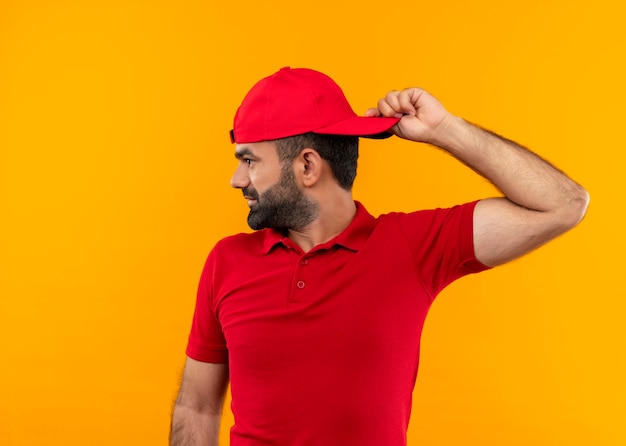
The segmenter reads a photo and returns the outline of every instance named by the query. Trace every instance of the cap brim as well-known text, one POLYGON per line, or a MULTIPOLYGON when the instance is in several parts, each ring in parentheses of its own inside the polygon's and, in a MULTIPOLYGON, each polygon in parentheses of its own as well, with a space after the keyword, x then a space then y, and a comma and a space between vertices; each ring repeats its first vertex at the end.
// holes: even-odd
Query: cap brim
POLYGON ((400 118, 376 117, 362 117, 356 116, 346 120, 318 129, 312 131, 313 133, 322 134, 348 136, 355 136, 379 139, 384 139, 393 135, 389 130, 400 121, 400 118))

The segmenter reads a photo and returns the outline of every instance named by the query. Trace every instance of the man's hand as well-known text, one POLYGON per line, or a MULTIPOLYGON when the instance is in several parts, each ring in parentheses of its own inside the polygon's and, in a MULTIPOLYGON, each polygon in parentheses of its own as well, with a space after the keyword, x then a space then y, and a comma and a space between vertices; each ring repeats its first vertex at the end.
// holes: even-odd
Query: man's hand
POLYGON ((401 138, 418 142, 436 143, 438 139, 438 133, 444 130, 452 116, 437 99, 421 88, 408 88, 400 91, 390 91, 384 98, 379 100, 377 107, 368 109, 365 115, 373 117, 379 116, 402 118, 390 131, 401 138))

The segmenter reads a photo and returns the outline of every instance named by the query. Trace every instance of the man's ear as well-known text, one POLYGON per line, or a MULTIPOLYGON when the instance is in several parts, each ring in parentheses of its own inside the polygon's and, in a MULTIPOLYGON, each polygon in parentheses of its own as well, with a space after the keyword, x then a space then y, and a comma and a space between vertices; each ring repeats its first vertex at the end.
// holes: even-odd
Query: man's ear
POLYGON ((322 175, 323 169, 323 160, 317 151, 311 148, 304 148, 297 157, 295 165, 296 167, 296 175, 304 187, 312 187, 317 183, 322 175))

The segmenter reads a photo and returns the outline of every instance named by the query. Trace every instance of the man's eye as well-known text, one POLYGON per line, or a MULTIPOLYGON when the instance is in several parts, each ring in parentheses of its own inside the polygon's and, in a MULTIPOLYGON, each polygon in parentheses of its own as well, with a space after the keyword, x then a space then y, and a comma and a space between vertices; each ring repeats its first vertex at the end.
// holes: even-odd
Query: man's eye
POLYGON ((250 164, 251 166, 252 160, 248 158, 244 158, 244 162, 249 166, 250 164))

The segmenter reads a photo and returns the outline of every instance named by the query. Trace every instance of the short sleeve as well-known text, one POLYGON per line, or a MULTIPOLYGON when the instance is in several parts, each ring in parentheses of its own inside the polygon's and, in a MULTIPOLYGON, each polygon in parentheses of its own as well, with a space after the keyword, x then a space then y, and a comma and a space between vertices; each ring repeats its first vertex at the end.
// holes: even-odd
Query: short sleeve
POLYGON ((226 344, 221 325, 216 315, 213 299, 215 260, 215 249, 208 257, 202 272, 198 288, 194 314, 186 352, 189 357, 198 361, 214 363, 225 363, 228 359, 228 355, 226 344))
POLYGON ((465 275, 482 271, 489 268, 476 259, 474 252, 473 233, 473 213, 477 202, 473 202, 444 209, 438 209, 405 214, 396 214, 397 222, 406 238, 412 252, 418 274, 425 288, 433 298, 444 288, 453 281, 465 275))

